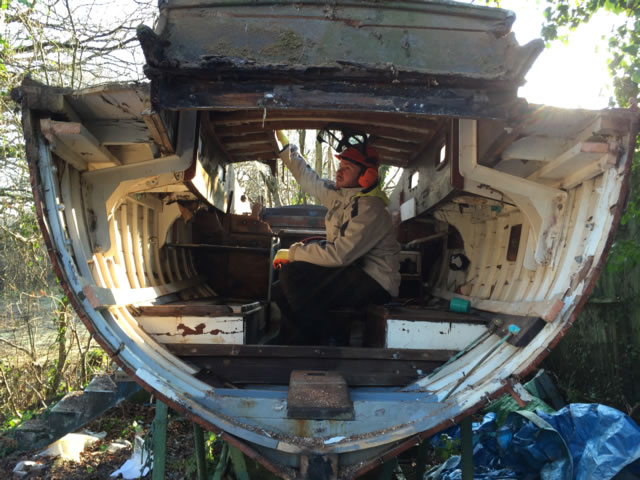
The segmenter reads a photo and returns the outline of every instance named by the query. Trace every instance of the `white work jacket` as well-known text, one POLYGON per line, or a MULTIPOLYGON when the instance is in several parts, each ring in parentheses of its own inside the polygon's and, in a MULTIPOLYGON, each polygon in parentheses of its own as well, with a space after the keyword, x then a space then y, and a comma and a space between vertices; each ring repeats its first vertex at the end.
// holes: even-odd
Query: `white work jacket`
POLYGON ((386 206, 389 201, 378 185, 369 190, 358 187, 337 189, 333 182, 321 179, 300 154, 296 145, 290 145, 281 152, 280 156, 304 190, 328 208, 325 220, 327 238, 326 242, 306 244, 296 243, 289 248, 289 261, 303 261, 327 267, 340 267, 356 263, 394 297, 398 295, 398 290, 400 282, 399 259, 400 246, 396 239, 396 231, 392 224, 391 216, 386 206))

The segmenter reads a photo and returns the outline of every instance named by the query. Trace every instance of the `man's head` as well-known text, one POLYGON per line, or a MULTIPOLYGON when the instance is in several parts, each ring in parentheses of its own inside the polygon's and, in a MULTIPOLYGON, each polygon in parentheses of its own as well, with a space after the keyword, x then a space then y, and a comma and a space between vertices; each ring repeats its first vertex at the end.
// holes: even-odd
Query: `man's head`
POLYGON ((340 188, 359 187, 368 188, 374 185, 378 178, 379 157, 377 151, 371 147, 366 147, 366 154, 360 149, 355 147, 351 147, 336 156, 340 161, 340 166, 336 173, 336 187, 340 188))

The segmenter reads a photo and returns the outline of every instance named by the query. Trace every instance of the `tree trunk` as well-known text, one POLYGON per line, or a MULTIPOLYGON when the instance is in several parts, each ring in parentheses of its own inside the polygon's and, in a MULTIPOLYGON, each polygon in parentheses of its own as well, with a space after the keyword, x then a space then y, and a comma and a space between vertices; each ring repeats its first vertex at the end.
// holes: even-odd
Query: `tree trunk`
MULTIPOLYGON (((306 130, 302 129, 298 130, 299 136, 300 148, 300 152, 302 156, 306 159, 306 130)), ((307 204, 307 197, 306 193, 302 188, 300 184, 298 184, 298 188, 296 198, 297 196, 297 204, 307 204)))
POLYGON ((278 186, 278 180, 275 176, 267 175, 262 172, 259 172, 266 186, 269 196, 273 203, 272 204, 273 206, 278 207, 282 206, 281 198, 280 198, 278 186))
POLYGON ((335 174, 334 162, 333 157, 333 152, 331 146, 327 146, 327 172, 328 172, 327 176, 330 180, 334 180, 335 174))
POLYGON ((323 177, 323 148, 321 143, 316 140, 315 149, 315 169, 317 173, 320 177, 323 177))
POLYGON ((60 303, 56 312, 56 320, 58 356, 55 367, 55 371, 51 380, 47 399, 56 396, 62 380, 68 353, 66 342, 66 332, 68 327, 67 323, 68 319, 68 310, 70 307, 69 301, 65 296, 60 303))

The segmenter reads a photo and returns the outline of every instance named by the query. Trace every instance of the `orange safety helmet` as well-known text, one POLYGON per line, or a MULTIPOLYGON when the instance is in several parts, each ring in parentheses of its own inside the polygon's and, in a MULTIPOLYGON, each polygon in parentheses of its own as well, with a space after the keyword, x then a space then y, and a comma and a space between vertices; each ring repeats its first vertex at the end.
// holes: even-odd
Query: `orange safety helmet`
POLYGON ((341 160, 346 160, 359 165, 363 167, 363 170, 358 179, 359 185, 366 189, 372 187, 378 179, 378 168, 380 164, 380 161, 378 153, 373 147, 366 147, 362 149, 355 147, 350 147, 339 154, 335 155, 335 157, 341 160), (363 153, 363 149, 367 154, 363 153))

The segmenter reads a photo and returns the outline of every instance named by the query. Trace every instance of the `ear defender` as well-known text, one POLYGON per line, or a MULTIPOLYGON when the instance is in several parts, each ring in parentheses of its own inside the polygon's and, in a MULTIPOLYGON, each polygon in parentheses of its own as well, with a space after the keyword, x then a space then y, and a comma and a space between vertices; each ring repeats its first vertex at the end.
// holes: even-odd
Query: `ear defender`
POLYGON ((360 166, 361 168, 361 173, 358 179, 358 184, 365 189, 374 186, 378 179, 378 167, 380 162, 377 152, 371 147, 366 147, 363 152, 360 148, 355 147, 351 147, 346 150, 335 157, 341 160, 347 160, 360 166))
POLYGON ((368 188, 374 185, 378 178, 378 172, 377 168, 373 168, 369 167, 360 176, 358 179, 358 184, 364 188, 368 188))

